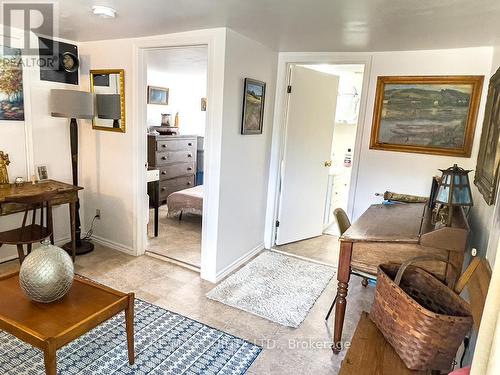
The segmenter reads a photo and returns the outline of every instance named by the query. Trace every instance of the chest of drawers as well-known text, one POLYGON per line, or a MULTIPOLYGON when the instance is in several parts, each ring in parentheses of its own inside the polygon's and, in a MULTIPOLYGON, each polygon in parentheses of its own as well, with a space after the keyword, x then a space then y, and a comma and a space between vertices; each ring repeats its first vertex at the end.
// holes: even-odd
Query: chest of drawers
POLYGON ((158 169, 160 174, 160 189, 159 194, 161 204, 171 193, 191 187, 195 186, 196 164, 197 140, 197 136, 181 135, 148 135, 148 163, 150 168, 158 169))

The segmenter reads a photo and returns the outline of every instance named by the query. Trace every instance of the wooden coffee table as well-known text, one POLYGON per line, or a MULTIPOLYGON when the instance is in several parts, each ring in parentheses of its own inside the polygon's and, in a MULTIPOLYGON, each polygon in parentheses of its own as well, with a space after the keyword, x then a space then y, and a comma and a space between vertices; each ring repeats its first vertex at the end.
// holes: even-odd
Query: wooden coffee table
POLYGON ((31 301, 23 293, 19 285, 19 276, 17 272, 0 277, 0 329, 12 334, 23 341, 43 350, 46 373, 48 375, 56 375, 56 350, 69 343, 120 312, 125 310, 126 330, 129 364, 134 364, 134 293, 126 294, 75 276, 72 288, 61 300, 48 304, 44 304, 31 301))

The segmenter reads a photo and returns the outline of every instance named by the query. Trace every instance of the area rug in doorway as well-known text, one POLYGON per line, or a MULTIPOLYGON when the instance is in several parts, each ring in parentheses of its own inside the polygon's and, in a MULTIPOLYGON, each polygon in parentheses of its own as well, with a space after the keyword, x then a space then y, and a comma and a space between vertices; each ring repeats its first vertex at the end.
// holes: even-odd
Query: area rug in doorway
MULTIPOLYGON (((136 363, 132 367, 128 363, 124 317, 123 313, 119 314, 61 349, 57 353, 57 362, 58 374, 104 375, 141 374, 244 374, 259 354, 262 348, 246 341, 177 314, 140 300, 135 301, 135 341, 136 363)), ((0 375, 25 375, 44 374, 44 362, 42 352, 19 340, 6 332, 0 331, 0 375)))
POLYGON ((284 255, 271 251, 266 251, 222 282, 208 293, 206 297, 254 314, 285 326, 298 327, 305 318, 317 299, 335 274, 335 268, 284 255))

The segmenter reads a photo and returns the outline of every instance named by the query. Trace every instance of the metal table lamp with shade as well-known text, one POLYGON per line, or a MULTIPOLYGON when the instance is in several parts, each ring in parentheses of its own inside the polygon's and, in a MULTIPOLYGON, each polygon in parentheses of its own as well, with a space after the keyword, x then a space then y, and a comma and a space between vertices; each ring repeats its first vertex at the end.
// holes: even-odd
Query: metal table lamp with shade
POLYGON ((454 166, 441 171, 443 174, 439 183, 438 189, 435 202, 444 206, 447 207, 447 212, 441 213, 446 226, 451 226, 454 213, 454 208, 457 206, 473 207, 473 203, 468 174, 471 171, 463 169, 454 164, 454 166))
MULTIPOLYGON (((77 119, 92 119, 94 111, 93 101, 93 97, 91 93, 82 91, 59 89, 52 89, 50 96, 50 109, 52 117, 61 117, 70 119, 70 139, 71 151, 72 171, 73 185, 78 186, 78 132, 77 119)), ((76 255, 85 254, 92 251, 94 247, 92 243, 86 240, 81 240, 81 225, 79 213, 80 204, 78 200, 76 206, 76 255)), ((71 251, 71 242, 63 246, 65 249, 71 251)))
POLYGON ((108 119, 113 120, 113 128, 120 128, 119 120, 121 119, 121 98, 120 94, 96 94, 97 117, 100 119, 108 119))

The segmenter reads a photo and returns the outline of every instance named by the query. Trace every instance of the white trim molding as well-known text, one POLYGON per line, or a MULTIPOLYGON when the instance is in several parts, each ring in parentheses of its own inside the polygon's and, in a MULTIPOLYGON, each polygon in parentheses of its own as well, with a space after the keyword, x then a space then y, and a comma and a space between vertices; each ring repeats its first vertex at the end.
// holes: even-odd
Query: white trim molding
POLYGON ((364 71, 360 111, 358 117, 358 125, 356 131, 356 138, 353 156, 353 161, 348 202, 348 215, 352 216, 357 185, 358 172, 363 133, 363 126, 359 124, 365 117, 369 87, 369 81, 371 70, 372 54, 366 53, 334 53, 312 52, 287 52, 279 54, 278 63, 277 80, 273 126, 273 130, 268 190, 266 222, 264 243, 266 248, 274 247, 276 229, 275 225, 278 213, 282 167, 286 129, 286 117, 287 95, 286 90, 289 80, 289 70, 291 65, 298 64, 364 64, 364 71))
POLYGON ((135 256, 135 250, 132 248, 116 242, 112 241, 109 240, 99 236, 93 235, 91 239, 95 242, 99 244, 118 251, 125 253, 129 255, 135 256))
POLYGON ((147 140, 145 136, 147 128, 138 124, 147 124, 146 103, 146 92, 147 80, 145 56, 146 50, 185 46, 207 45, 208 49, 207 93, 208 105, 205 144, 205 174, 203 212, 201 258, 201 278, 210 281, 216 281, 216 267, 218 234, 220 167, 223 115, 223 102, 226 32, 226 28, 213 28, 215 29, 200 30, 136 39, 133 46, 133 71, 135 72, 133 82, 133 102, 134 122, 138 125, 133 132, 133 155, 136 162, 133 169, 134 199, 133 213, 134 217, 134 255, 141 255, 145 253, 147 241, 147 229, 145 221, 145 213, 148 208, 146 204, 146 162, 147 140))
POLYGON ((264 245, 265 244, 261 243, 233 262, 217 273, 216 279, 212 282, 217 283, 223 279, 236 270, 241 266, 247 262, 253 257, 263 250, 265 249, 264 245))

